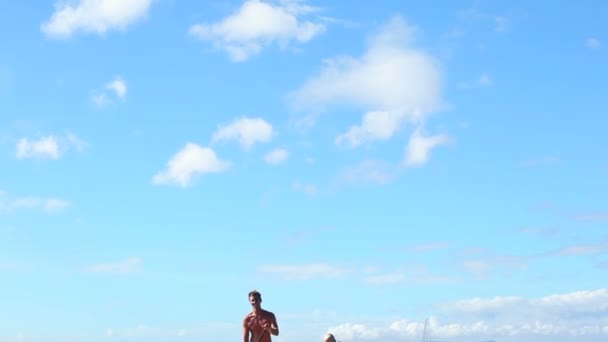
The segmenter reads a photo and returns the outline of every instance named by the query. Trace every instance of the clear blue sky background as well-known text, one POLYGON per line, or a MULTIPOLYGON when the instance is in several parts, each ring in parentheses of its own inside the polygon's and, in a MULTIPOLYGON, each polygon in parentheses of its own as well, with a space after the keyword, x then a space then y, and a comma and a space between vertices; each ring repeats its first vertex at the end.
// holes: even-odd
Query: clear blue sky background
POLYGON ((242 339, 241 320, 250 309, 246 294, 254 288, 263 292, 263 306, 276 313, 281 331, 275 342, 320 341, 325 332, 333 332, 340 341, 420 341, 427 316, 433 338, 446 341, 605 341, 608 337, 608 94, 608 1, 596 0, 571 2, 519 1, 276 1, 83 0, 79 1, 10 1, 0 6, 0 341, 229 341, 242 339))

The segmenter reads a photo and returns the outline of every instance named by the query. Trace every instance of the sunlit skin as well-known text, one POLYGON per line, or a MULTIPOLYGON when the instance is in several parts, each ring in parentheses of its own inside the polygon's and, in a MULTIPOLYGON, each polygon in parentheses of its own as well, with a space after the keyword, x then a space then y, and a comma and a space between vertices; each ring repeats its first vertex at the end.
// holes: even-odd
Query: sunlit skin
POLYGON ((279 330, 275 315, 271 312, 261 308, 261 295, 257 294, 251 294, 249 297, 249 301, 253 309, 248 315, 246 315, 243 321, 243 342, 271 342, 271 335, 278 336, 279 334, 279 330))

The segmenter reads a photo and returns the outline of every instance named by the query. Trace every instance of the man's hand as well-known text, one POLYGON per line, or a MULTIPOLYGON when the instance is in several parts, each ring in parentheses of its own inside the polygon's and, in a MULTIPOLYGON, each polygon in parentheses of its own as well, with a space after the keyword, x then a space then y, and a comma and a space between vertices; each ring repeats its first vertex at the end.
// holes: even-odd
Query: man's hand
POLYGON ((263 325, 263 329, 267 331, 272 334, 274 327, 274 326, 268 323, 267 323, 263 325))

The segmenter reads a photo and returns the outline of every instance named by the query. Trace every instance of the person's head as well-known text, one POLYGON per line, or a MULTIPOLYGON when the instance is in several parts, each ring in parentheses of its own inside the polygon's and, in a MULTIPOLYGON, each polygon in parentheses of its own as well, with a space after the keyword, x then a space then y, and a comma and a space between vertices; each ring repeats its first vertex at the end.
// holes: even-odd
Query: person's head
POLYGON ((333 334, 327 333, 329 334, 326 334, 324 338, 324 342, 336 342, 336 340, 333 334))
POLYGON ((248 297, 250 304, 254 307, 258 309, 259 309, 262 301, 261 293, 256 290, 254 290, 249 292, 248 297))

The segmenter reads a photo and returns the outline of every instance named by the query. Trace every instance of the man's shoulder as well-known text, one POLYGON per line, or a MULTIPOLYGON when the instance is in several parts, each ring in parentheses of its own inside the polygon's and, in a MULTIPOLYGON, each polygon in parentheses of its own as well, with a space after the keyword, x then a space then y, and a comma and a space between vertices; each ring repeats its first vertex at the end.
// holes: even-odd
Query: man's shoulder
POLYGON ((247 314, 244 318, 244 320, 246 320, 252 317, 254 314, 255 313, 251 312, 247 314))
POLYGON ((275 316, 273 312, 267 310, 263 310, 263 314, 267 316, 271 316, 273 317, 275 316))

